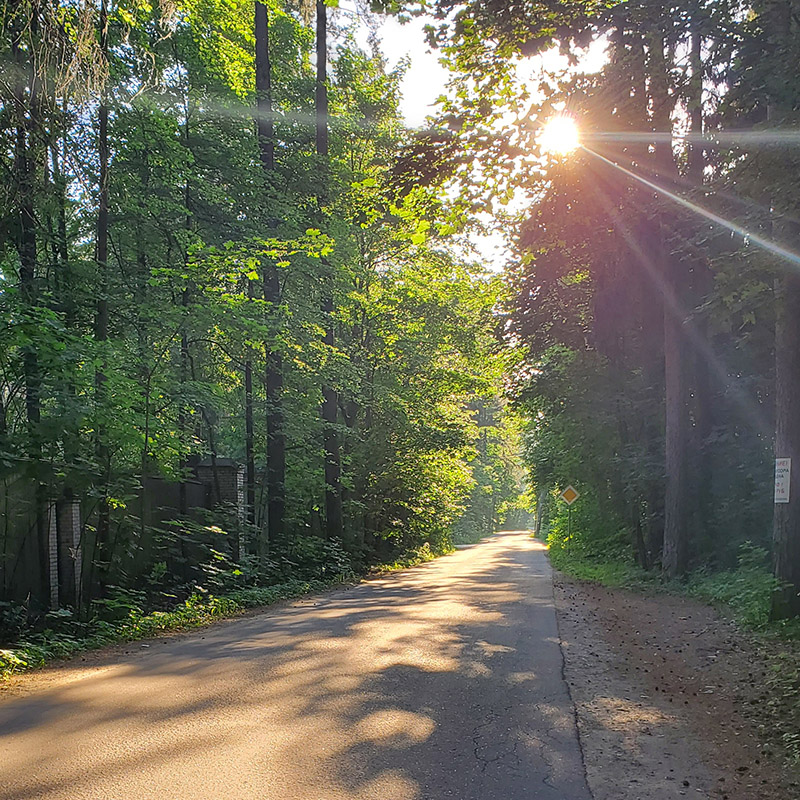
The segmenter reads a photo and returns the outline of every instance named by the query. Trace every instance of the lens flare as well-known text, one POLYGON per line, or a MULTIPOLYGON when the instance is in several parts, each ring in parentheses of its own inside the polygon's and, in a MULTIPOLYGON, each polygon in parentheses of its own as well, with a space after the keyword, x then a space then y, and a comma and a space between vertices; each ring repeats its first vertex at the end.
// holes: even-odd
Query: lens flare
POLYGON ((557 115, 544 124, 539 136, 539 144, 543 152, 561 156, 565 156, 576 150, 580 145, 580 139, 577 124, 573 117, 566 115, 557 115))

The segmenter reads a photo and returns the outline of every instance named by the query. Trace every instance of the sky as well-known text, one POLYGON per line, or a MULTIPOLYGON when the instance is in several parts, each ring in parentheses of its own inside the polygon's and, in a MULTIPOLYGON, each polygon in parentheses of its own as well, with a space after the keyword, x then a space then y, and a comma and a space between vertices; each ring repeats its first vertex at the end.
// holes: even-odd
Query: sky
MULTIPOLYGON (((391 70, 404 58, 409 58, 409 65, 401 85, 402 98, 400 106, 406 123, 411 127, 423 126, 426 118, 434 112, 436 99, 445 92, 449 71, 439 63, 439 55, 429 49, 425 39, 424 27, 426 23, 425 18, 415 18, 403 25, 395 18, 389 17, 383 21, 378 32, 381 43, 381 48, 387 59, 387 65, 391 70)), ((477 255, 491 271, 500 271, 510 255, 503 237, 499 234, 478 237, 472 234, 469 243, 477 250, 476 254, 468 253, 469 257, 477 255)))
MULTIPOLYGON (((380 23, 377 33, 389 69, 393 69, 404 58, 409 58, 409 65, 401 85, 401 111, 409 127, 419 127, 424 125, 426 117, 434 112, 436 99, 445 92, 449 73, 439 62, 439 55, 430 51, 425 38, 424 27, 427 20, 423 18, 413 18, 403 25, 394 17, 385 17, 380 23)), ((503 236, 498 233, 479 237, 471 235, 470 242, 487 268, 493 271, 500 271, 509 258, 510 252, 503 236)), ((591 72, 600 69, 605 60, 606 43, 600 40, 590 47, 579 59, 581 70, 591 72)), ((551 52, 531 60, 530 67, 531 81, 541 69, 550 70, 566 69, 568 60, 556 52, 551 52)), ((356 14, 353 0, 342 0, 339 7, 347 13, 356 14)), ((358 39, 366 49, 369 33, 367 26, 363 25, 358 39)))
MULTIPOLYGON (((411 127, 419 127, 433 110, 436 99, 444 92, 449 73, 439 62, 438 55, 430 51, 425 40, 424 27, 427 21, 423 18, 416 18, 403 25, 393 17, 388 17, 381 23, 378 33, 381 43, 381 48, 386 57, 390 69, 394 68, 403 57, 410 57, 410 65, 402 84, 403 97, 401 107, 406 123, 411 127)), ((607 42, 601 38, 584 51, 578 51, 580 68, 583 72, 593 72, 599 70, 605 62, 607 42)), ((554 50, 530 59, 531 81, 540 70, 554 71, 567 68, 568 58, 554 50)))
POLYGON ((439 56, 429 50, 425 41, 424 26, 426 22, 418 17, 403 25, 394 18, 388 18, 382 24, 378 34, 381 41, 381 47, 387 59, 389 68, 393 69, 404 57, 409 57, 410 63, 402 84, 402 95, 401 110, 409 127, 420 127, 424 122, 426 117, 433 112, 436 99, 444 92, 449 72, 439 63, 439 56))

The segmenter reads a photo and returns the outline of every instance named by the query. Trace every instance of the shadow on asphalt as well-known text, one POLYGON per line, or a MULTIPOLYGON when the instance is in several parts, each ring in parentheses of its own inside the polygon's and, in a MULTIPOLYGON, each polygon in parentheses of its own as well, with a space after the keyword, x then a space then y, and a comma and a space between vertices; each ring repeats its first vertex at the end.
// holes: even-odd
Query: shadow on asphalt
POLYGON ((540 547, 519 534, 502 534, 462 552, 397 575, 294 603, 286 608, 225 622, 185 638, 154 644, 148 653, 95 676, 0 704, 0 796, 6 800, 101 796, 113 786, 115 800, 135 797, 172 799, 211 797, 275 799, 474 800, 588 800, 570 700, 564 682, 548 565, 540 547), (200 772, 204 792, 191 789, 200 772))

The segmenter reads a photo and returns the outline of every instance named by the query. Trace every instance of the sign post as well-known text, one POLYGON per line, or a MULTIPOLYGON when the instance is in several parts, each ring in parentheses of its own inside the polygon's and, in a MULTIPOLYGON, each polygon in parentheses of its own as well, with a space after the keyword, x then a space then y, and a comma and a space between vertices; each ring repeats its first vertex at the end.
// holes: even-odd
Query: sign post
POLYGON ((791 470, 791 458, 776 458, 775 465, 775 476, 774 499, 774 504, 786 504, 790 502, 791 470))
POLYGON ((571 550, 571 542, 572 538, 571 529, 571 508, 573 504, 580 496, 579 492, 571 485, 570 485, 561 492, 560 497, 567 503, 568 509, 568 526, 567 549, 569 553, 571 550))

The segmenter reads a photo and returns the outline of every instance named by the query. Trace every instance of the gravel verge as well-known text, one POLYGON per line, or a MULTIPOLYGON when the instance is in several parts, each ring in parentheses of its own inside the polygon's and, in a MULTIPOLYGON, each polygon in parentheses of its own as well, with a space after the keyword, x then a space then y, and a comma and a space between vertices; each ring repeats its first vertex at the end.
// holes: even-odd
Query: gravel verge
POLYGON ((589 784, 596 800, 669 800, 685 797, 719 800, 800 800, 800 784, 782 768, 781 757, 762 744, 757 716, 748 711, 758 705, 762 682, 768 667, 766 658, 752 639, 710 607, 692 599, 668 594, 647 595, 580 582, 555 572, 554 589, 567 678, 575 705, 589 784))

